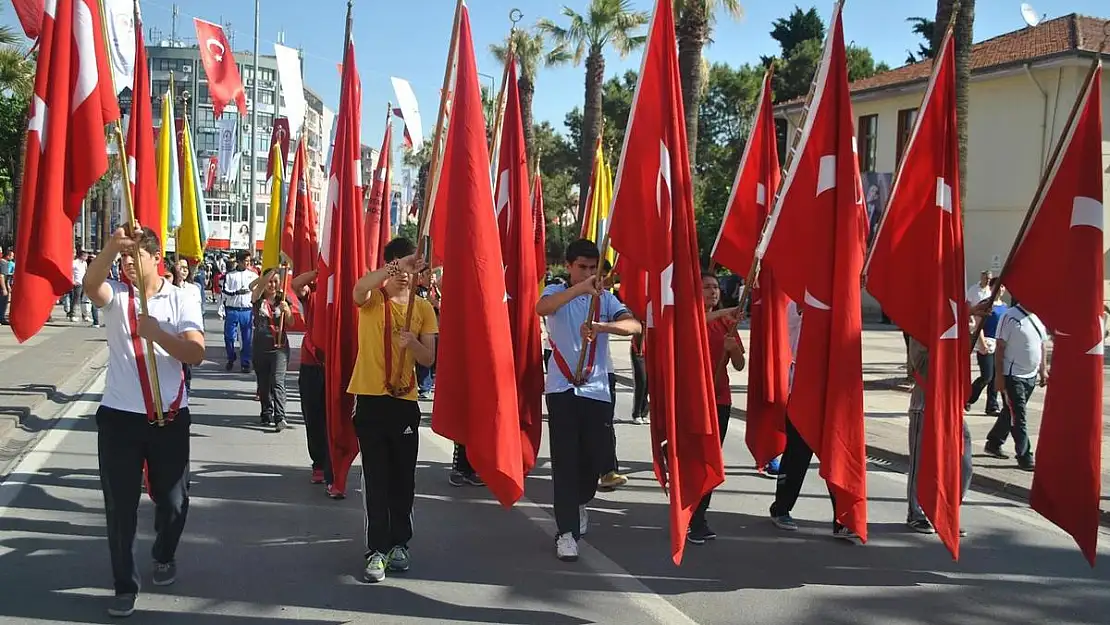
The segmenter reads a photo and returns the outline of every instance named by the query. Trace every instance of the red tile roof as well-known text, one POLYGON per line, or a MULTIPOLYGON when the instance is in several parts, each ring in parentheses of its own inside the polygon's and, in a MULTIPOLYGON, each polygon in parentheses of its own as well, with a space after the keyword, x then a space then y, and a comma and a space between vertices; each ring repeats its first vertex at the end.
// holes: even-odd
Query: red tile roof
MULTIPOLYGON (((971 64, 974 73, 1012 64, 1033 61, 1071 52, 1097 52, 1103 39, 1105 19, 1072 14, 1046 21, 1036 27, 1029 27, 1001 35, 973 45, 971 64)), ((932 70, 932 60, 926 60, 852 82, 850 88, 852 93, 878 90, 927 80, 932 70)), ((804 96, 778 105, 787 106, 804 102, 804 96)))

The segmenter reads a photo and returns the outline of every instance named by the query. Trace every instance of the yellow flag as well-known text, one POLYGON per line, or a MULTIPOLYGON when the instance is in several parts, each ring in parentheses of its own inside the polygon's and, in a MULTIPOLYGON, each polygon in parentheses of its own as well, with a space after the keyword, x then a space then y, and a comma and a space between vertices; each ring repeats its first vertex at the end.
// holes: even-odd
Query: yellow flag
POLYGON ((282 226, 283 188, 284 166, 280 145, 275 142, 271 149, 271 161, 274 169, 270 172, 272 185, 270 206, 267 214, 266 225, 266 232, 263 247, 262 265, 264 270, 276 268, 280 265, 280 250, 282 226))
MULTIPOLYGON (((594 187, 592 191, 592 205, 589 210, 590 216, 586 238, 594 241, 599 247, 607 235, 610 221, 609 211, 611 207, 613 195, 613 186, 612 171, 606 160, 602 145, 599 141, 595 158, 595 168, 593 177, 594 187)), ((604 258, 612 264, 615 259, 615 253, 611 247, 604 258)))
POLYGON ((185 155, 182 164, 183 169, 182 178, 182 212, 181 225, 177 235, 177 256, 196 260, 203 258, 203 250, 199 219, 197 182, 198 178, 195 169, 195 158, 190 158, 192 150, 190 131, 187 118, 183 121, 182 150, 185 155))
POLYGON ((177 141, 172 90, 163 95, 161 125, 157 150, 157 167, 159 194, 160 226, 161 241, 164 247, 181 224, 182 217, 180 180, 179 175, 177 141))

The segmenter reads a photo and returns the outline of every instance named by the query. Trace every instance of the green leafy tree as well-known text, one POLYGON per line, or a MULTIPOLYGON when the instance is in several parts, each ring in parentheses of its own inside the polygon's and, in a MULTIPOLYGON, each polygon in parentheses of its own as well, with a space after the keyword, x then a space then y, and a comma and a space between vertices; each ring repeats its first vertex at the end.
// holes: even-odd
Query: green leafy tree
POLYGON ((703 57, 704 47, 711 42, 712 29, 718 12, 722 11, 737 19, 743 14, 740 0, 677 0, 674 4, 679 63, 682 85, 686 131, 691 164, 696 163, 699 125, 699 106, 708 84, 708 68, 703 57))
MULTIPOLYGON (((591 0, 584 14, 564 6, 561 12, 570 24, 561 26, 548 19, 539 20, 538 29, 550 35, 556 44, 563 44, 574 51, 573 57, 576 65, 585 59, 586 73, 582 129, 578 147, 581 158, 578 171, 580 189, 588 188, 596 141, 602 130, 602 90, 605 68, 604 52, 610 46, 623 57, 644 43, 646 37, 638 33, 651 17, 647 12, 634 10, 631 0, 591 0)), ((581 221, 584 214, 586 193, 581 193, 577 213, 577 222, 581 221)))
MULTIPOLYGON (((565 43, 549 46, 548 39, 543 31, 537 29, 533 31, 517 30, 510 35, 519 69, 518 85, 528 165, 531 171, 535 157, 535 132, 533 120, 533 104, 537 72, 542 67, 554 67, 565 64, 573 58, 565 43)), ((508 38, 505 44, 492 44, 489 49, 500 62, 504 63, 507 57, 509 43, 508 38)))
POLYGON ((934 20, 922 17, 909 17, 906 21, 912 24, 911 30, 915 34, 921 37, 925 43, 919 43, 917 52, 907 50, 906 64, 913 64, 928 59, 934 58, 936 49, 933 46, 935 34, 935 24, 934 20))

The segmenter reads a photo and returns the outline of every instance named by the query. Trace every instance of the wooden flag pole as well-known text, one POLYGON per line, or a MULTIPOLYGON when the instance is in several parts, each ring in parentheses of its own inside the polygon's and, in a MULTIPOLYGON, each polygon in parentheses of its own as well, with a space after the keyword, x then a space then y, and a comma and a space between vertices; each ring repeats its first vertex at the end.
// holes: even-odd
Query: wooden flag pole
MULTIPOLYGON (((117 119, 112 125, 112 131, 116 139, 118 160, 124 194, 124 203, 131 237, 138 236, 140 225, 136 221, 131 185, 131 181, 126 152, 126 141, 123 133, 121 120, 117 119)), ((151 386, 157 425, 161 427, 166 426, 162 405, 161 391, 158 376, 154 345, 152 339, 145 339, 146 362, 151 386)), ((139 283, 138 287, 140 313, 144 316, 148 314, 148 303, 145 287, 145 278, 141 263, 136 256, 133 263, 139 283)), ((103 38, 106 45, 109 39, 107 28, 107 16, 103 0, 98 0, 97 4, 100 14, 103 38)), ((135 27, 141 28, 137 0, 133 3, 135 27)), ((114 68, 108 62, 111 74, 110 78, 115 85, 114 68)))
POLYGON ((499 148, 503 132, 504 115, 506 104, 507 83, 511 64, 515 62, 515 55, 517 24, 523 17, 522 12, 515 8, 510 11, 510 20, 512 24, 509 35, 505 62, 502 75, 501 86, 496 103, 493 129, 490 146, 490 158, 491 164, 496 164, 499 156, 499 148))
MULTIPOLYGON (((431 159, 425 187, 424 204, 419 215, 416 254, 418 259, 424 259, 432 212, 441 172, 441 162, 447 110, 451 96, 450 88, 458 51, 458 42, 462 11, 464 4, 463 0, 457 0, 449 49, 441 90, 441 99, 433 142, 431 159)), ((410 331, 416 294, 414 288, 410 288, 409 298, 404 326, 404 331, 410 331)), ((415 283, 415 274, 410 279, 415 283)))
MULTIPOLYGON (((1021 243, 1024 239, 1034 216, 1041 204, 1050 178, 1061 158, 1068 130, 1074 125, 1086 92, 1082 92, 1078 94, 1064 126, 1064 131, 1058 141, 1042 175, 1032 200, 999 274, 996 284, 991 290, 990 301, 996 300, 1003 285, 1006 273, 1021 243)), ((1104 35, 1097 54, 1095 54, 1082 84, 1089 91, 1094 74, 1101 63, 1101 57, 1110 42, 1110 20, 1104 23, 1104 35)), ((985 317, 977 317, 976 324, 971 336, 970 343, 973 349, 982 331, 985 317)), ((1099 84, 1094 86, 1095 90, 1100 88, 1099 84)))
MULTIPOLYGON (((607 231, 600 250, 598 274, 596 285, 597 293, 591 295, 585 325, 592 330, 593 320, 600 305, 600 292, 605 289, 609 278, 612 273, 613 267, 608 270, 605 269, 603 264, 607 256, 610 245, 609 233, 607 231)), ((572 383, 578 385, 585 383, 582 378, 586 360, 586 352, 584 341, 579 351, 579 355, 572 383)))

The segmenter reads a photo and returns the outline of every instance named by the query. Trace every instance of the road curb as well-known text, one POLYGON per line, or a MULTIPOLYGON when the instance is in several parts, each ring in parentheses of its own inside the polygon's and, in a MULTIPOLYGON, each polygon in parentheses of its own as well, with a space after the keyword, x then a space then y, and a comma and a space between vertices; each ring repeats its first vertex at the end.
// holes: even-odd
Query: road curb
MULTIPOLYGON (((1029 505, 1030 489, 977 471, 973 474, 972 487, 980 491, 984 492, 1029 505)), ((908 473, 909 458, 907 453, 885 449, 872 445, 866 445, 866 453, 868 457, 889 465, 889 468, 901 473, 908 473)), ((1100 508, 1100 526, 1110 528, 1110 511, 1100 508)), ((623 385, 631 387, 634 383, 631 377, 621 374, 615 374, 616 379, 623 385)), ((733 417, 746 421, 746 414, 744 410, 733 406, 731 411, 733 417)))
POLYGON ((0 415, 0 483, 5 479, 9 470, 16 465, 25 454, 36 445, 40 438, 55 427, 59 418, 73 401, 79 400, 107 366, 108 348, 106 344, 92 352, 49 390, 45 392, 43 397, 28 406, 10 406, 6 408, 9 412, 0 415), (34 427, 27 427, 32 418, 40 422, 34 427))

